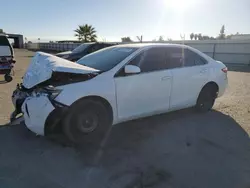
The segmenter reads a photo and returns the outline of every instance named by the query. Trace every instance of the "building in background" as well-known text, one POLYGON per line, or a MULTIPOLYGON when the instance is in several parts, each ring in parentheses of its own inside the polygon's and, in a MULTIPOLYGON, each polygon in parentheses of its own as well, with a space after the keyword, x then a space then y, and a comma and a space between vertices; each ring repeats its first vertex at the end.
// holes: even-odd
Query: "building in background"
POLYGON ((233 35, 232 34, 231 39, 242 40, 250 40, 250 34, 235 34, 237 35, 233 35))

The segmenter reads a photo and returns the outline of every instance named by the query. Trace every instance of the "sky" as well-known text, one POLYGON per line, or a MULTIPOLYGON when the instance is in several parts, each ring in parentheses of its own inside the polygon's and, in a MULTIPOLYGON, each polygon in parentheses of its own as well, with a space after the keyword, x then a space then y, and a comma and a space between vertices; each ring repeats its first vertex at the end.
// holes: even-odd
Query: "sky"
POLYGON ((161 36, 166 40, 170 38, 173 40, 178 40, 185 35, 185 39, 189 39, 189 35, 193 32, 216 37, 219 33, 221 26, 225 24, 225 34, 234 34, 237 32, 246 34, 250 32, 250 0, 10 0, 12 1, 0 0, 1 9, 0 26, 6 33, 17 33, 21 34, 29 40, 35 42, 40 37, 40 41, 75 40, 74 31, 79 25, 86 24, 91 24, 97 31, 98 40, 103 41, 120 41, 122 37, 129 36, 131 39, 136 41, 136 36, 143 35, 143 40, 146 41, 157 39, 161 36))

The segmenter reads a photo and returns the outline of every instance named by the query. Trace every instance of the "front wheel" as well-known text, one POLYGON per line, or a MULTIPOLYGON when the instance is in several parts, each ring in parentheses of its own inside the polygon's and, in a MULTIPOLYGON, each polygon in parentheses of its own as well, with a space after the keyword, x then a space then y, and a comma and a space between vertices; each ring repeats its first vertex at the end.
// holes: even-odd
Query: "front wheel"
POLYGON ((212 109, 213 106, 216 98, 217 96, 217 91, 214 87, 206 86, 208 87, 204 87, 201 91, 197 100, 196 106, 195 107, 198 112, 206 112, 212 109))
POLYGON ((66 117, 63 122, 63 132, 69 140, 75 143, 89 142, 94 143, 100 143, 111 124, 108 112, 104 105, 102 103, 90 100, 84 100, 80 101, 75 104, 70 108, 69 113, 66 117))

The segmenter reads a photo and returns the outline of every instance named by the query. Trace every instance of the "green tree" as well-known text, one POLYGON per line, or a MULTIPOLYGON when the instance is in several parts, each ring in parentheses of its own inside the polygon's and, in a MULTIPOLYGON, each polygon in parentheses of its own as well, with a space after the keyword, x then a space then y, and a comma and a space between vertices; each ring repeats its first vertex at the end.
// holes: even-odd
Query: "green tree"
POLYGON ((163 36, 159 36, 158 42, 159 40, 159 42, 163 42, 164 40, 163 36))
POLYGON ((218 39, 225 39, 225 26, 223 25, 220 30, 220 35, 219 33, 218 39))
POLYGON ((124 42, 131 42, 133 41, 129 38, 131 37, 125 37, 121 38, 121 41, 124 42))
POLYGON ((0 29, 0 33, 4 33, 3 29, 0 29))
POLYGON ((198 36, 197 34, 194 34, 194 39, 197 40, 198 36))
POLYGON ((74 29, 75 35, 78 39, 79 41, 88 42, 93 42, 97 41, 96 38, 97 38, 96 31, 94 27, 91 26, 93 25, 84 24, 86 25, 79 25, 77 29, 75 31, 74 29))
POLYGON ((210 40, 210 37, 206 35, 204 35, 203 37, 202 35, 202 40, 210 40))
POLYGON ((200 32, 198 35, 198 40, 202 40, 203 38, 202 39, 202 34, 200 32))
POLYGON ((194 36, 194 33, 191 33, 190 35, 190 39, 193 40, 194 36))

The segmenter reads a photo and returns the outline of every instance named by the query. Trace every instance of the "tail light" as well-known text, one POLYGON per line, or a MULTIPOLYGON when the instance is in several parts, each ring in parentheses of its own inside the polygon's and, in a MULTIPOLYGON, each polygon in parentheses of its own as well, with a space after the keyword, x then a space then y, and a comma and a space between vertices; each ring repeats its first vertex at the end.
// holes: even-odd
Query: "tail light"
POLYGON ((227 73, 228 70, 227 67, 223 67, 225 68, 221 69, 224 73, 227 73))
POLYGON ((12 57, 2 57, 1 60, 0 58, 1 62, 5 62, 8 63, 6 62, 14 63, 17 61, 13 58, 15 57, 10 56, 12 57))

